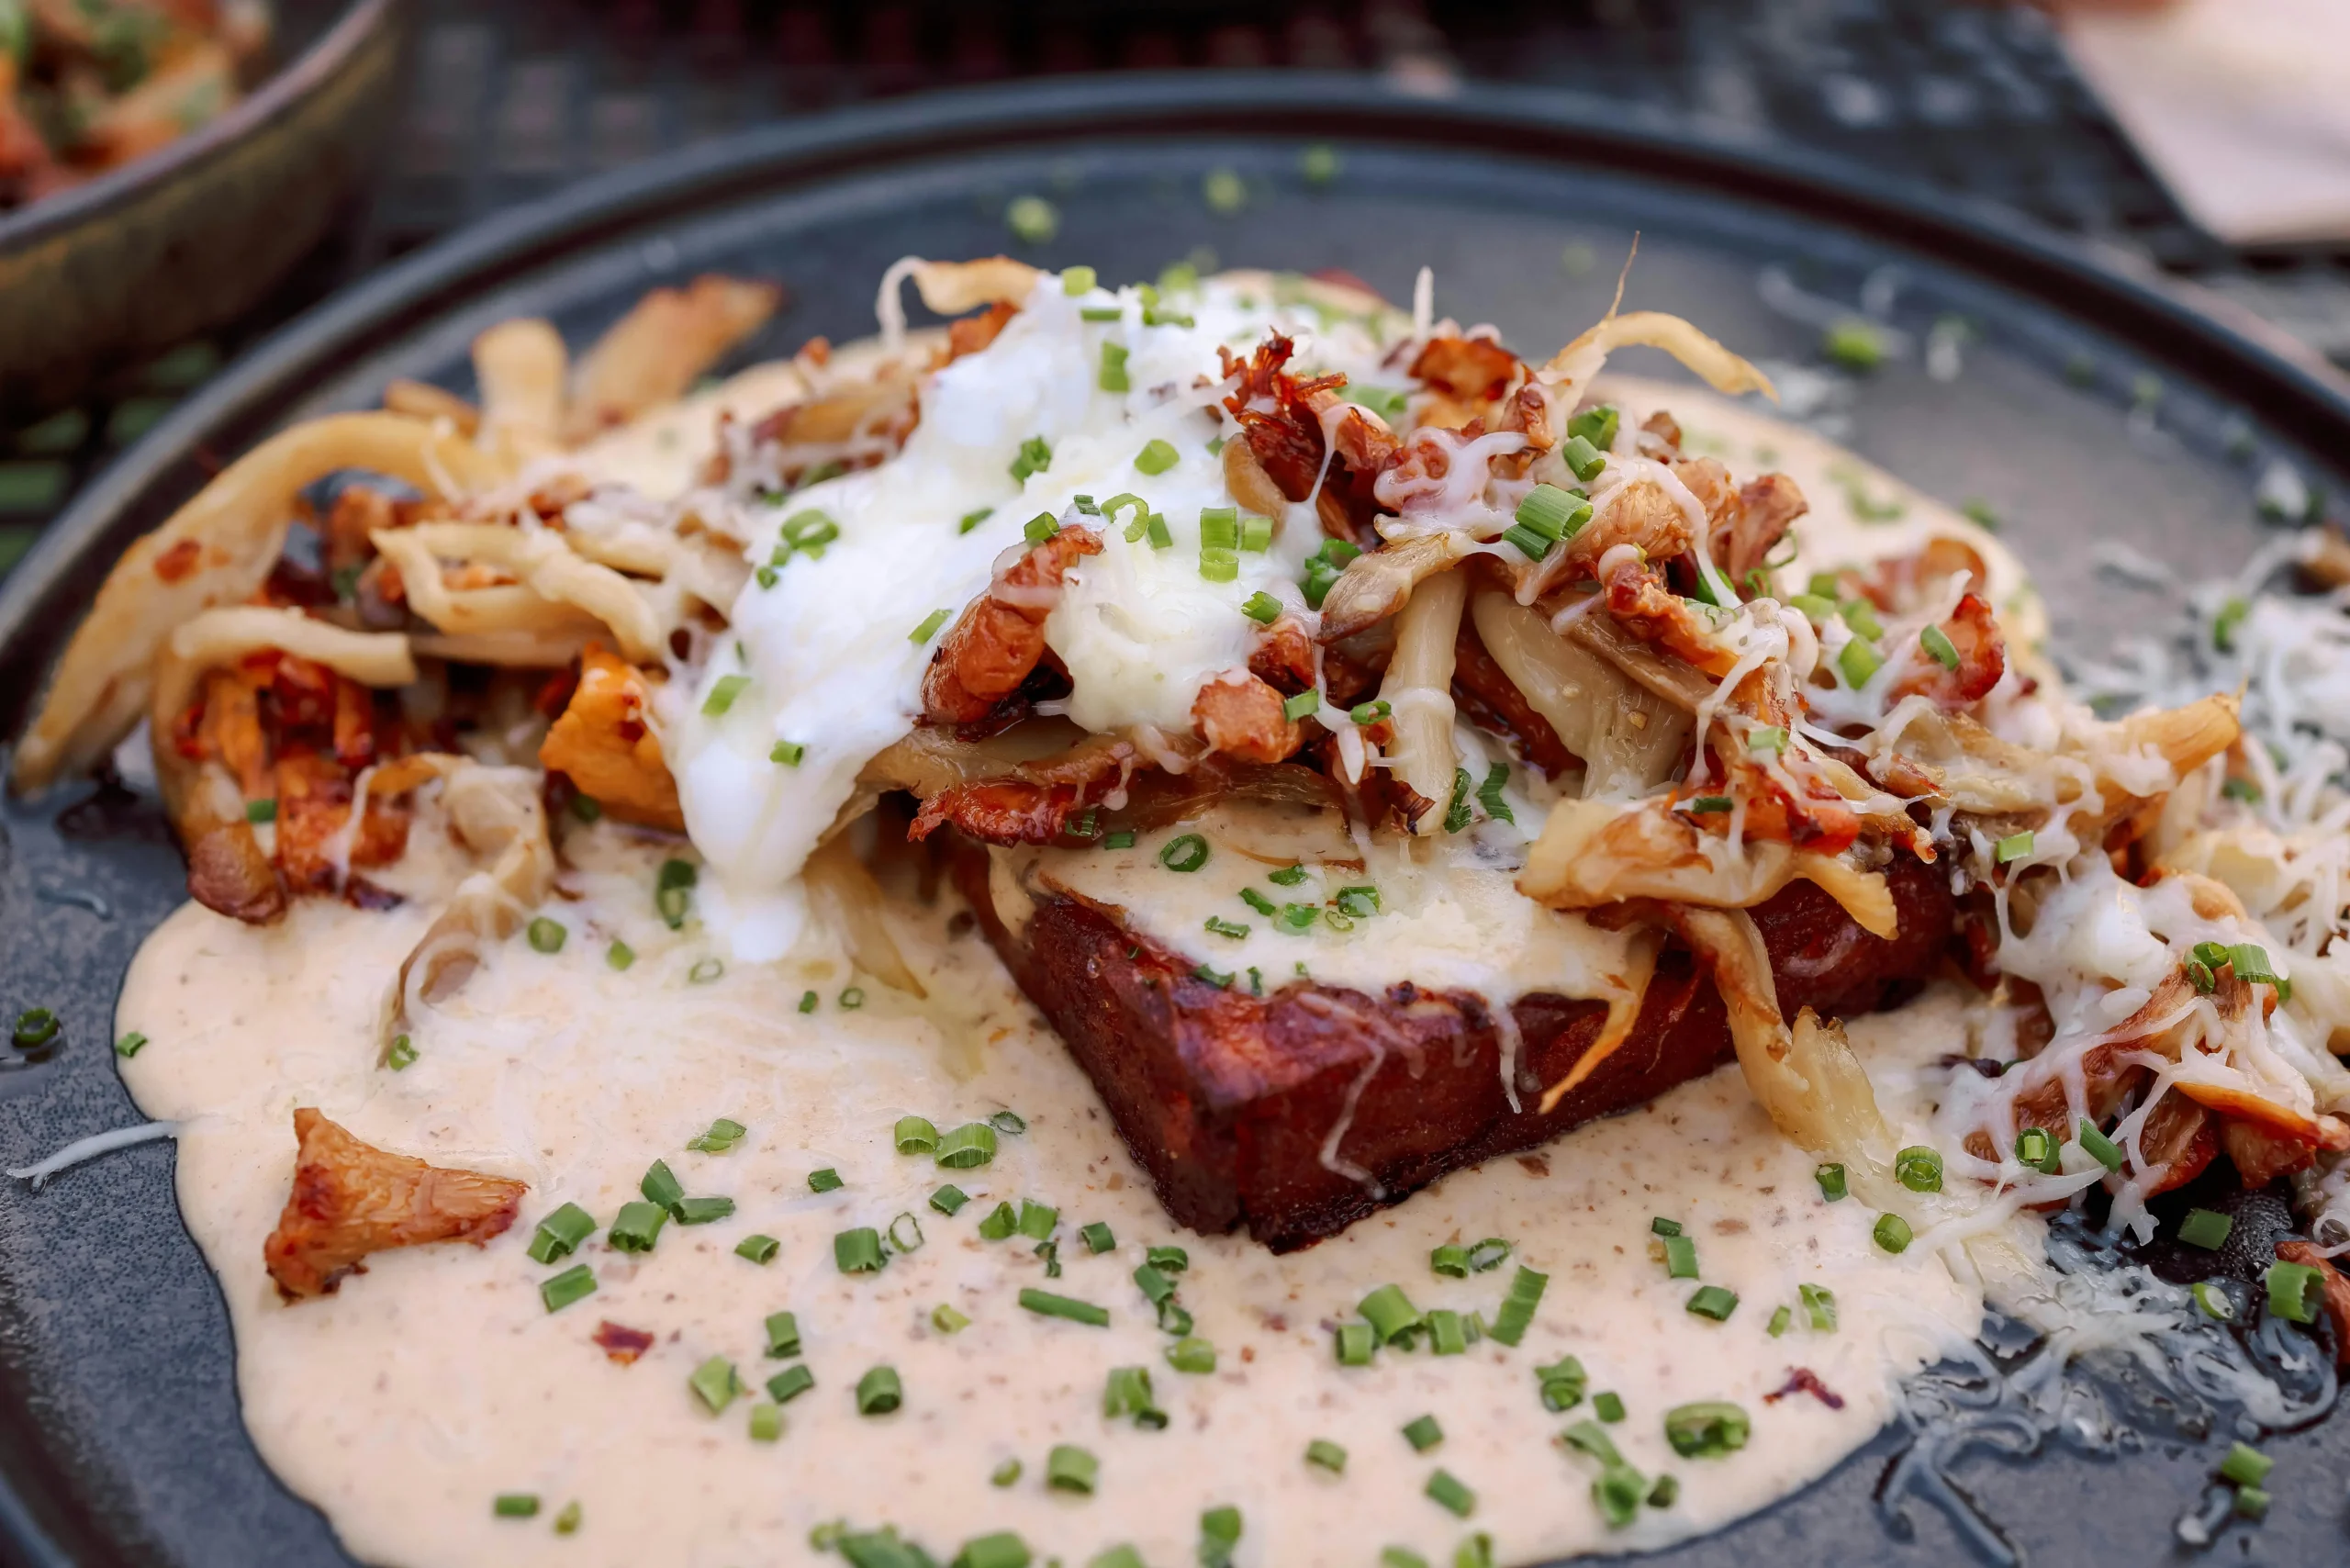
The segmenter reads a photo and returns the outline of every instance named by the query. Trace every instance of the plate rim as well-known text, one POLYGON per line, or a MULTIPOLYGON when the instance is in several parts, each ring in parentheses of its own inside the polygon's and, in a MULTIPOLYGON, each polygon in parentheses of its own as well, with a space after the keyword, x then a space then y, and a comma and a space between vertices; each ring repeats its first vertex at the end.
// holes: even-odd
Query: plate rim
MULTIPOLYGON (((0 736, 14 737, 112 557, 106 547, 153 524, 204 482, 212 453, 236 453, 281 420, 322 373, 399 338, 418 321, 574 254, 656 224, 813 183, 935 158, 1053 144, 1077 135, 1127 140, 1159 133, 1307 137, 1531 156, 1552 162, 1606 159, 1609 174, 1724 194, 1933 256, 1953 270, 2001 286, 2218 387, 2287 439, 2311 451, 2350 451, 2350 379, 2309 350, 2125 254, 2065 236, 2029 218, 1971 197, 1921 191, 1838 159, 1762 141, 1711 120, 1553 89, 1474 83, 1435 95, 1354 73, 1248 71, 1117 73, 1013 82, 885 101, 755 128, 579 183, 466 226, 316 305, 241 355, 102 470, 0 585, 0 736)), ((66 1485, 16 1377, 0 1374, 0 1409, 17 1417, 0 1443, 0 1558, 44 1568, 117 1559, 121 1538, 66 1485)))

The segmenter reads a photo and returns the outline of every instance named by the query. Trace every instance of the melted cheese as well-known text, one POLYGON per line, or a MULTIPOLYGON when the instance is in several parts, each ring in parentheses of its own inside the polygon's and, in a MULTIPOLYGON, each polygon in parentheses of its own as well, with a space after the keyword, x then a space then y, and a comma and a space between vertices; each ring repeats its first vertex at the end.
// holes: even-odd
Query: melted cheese
POLYGON ((894 460, 800 490, 761 521, 750 558, 768 562, 788 518, 820 510, 840 528, 820 557, 799 554, 777 570, 772 588, 753 581, 730 612, 732 650, 716 655, 661 716, 688 825, 716 871, 718 912, 737 956, 758 960, 789 951, 800 928, 791 879, 854 790, 865 763, 909 731, 922 710, 920 680, 935 647, 911 635, 936 610, 954 619, 1026 544, 1023 526, 1040 515, 1102 532, 1106 552, 1073 568, 1045 634, 1073 679, 1068 714, 1095 732, 1147 723, 1185 733, 1199 686, 1246 661, 1257 627, 1239 608, 1259 590, 1299 609, 1304 560, 1321 537, 1307 506, 1281 520, 1270 550, 1240 553, 1237 580, 1213 583, 1200 574, 1201 511, 1234 505, 1211 442, 1219 431, 1220 344, 1246 353, 1274 324, 1298 336, 1310 363, 1368 372, 1378 348, 1342 320, 1327 332, 1231 284, 1212 284, 1181 303, 1193 325, 1147 325, 1135 289, 1067 297, 1058 277, 1046 276, 990 346, 925 378, 920 423, 894 460), (1131 508, 1113 525, 1077 509, 1080 495, 1096 504, 1137 494, 1166 521, 1169 548, 1125 539, 1131 508), (1104 345, 1126 349, 1127 393, 1099 388, 1104 345), (1043 440, 1050 464, 1020 478, 1012 472, 1024 442, 1043 440), (749 677, 722 716, 705 711, 718 680, 749 677), (1156 441, 1175 453, 1173 467, 1147 475, 1136 460, 1156 441), (797 767, 769 760, 778 740, 806 747, 797 767), (1115 308, 1117 321, 1087 321, 1082 311, 1115 308))

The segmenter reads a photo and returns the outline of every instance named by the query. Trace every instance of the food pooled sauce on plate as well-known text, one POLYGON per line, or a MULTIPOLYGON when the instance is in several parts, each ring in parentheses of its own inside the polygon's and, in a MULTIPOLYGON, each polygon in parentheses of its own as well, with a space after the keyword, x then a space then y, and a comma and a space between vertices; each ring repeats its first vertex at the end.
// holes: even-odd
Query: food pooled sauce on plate
MULTIPOLYGON (((1240 274, 1116 288, 1004 260, 893 267, 877 338, 688 391, 775 303, 765 286, 713 277, 651 296, 576 364, 545 322, 505 322, 476 342, 480 408, 421 386, 272 438, 123 559, 65 658, 15 767, 31 789, 105 757, 142 714, 194 897, 145 944, 120 1002, 125 1076, 143 1112, 177 1127, 181 1206, 229 1298, 246 1415, 263 1455, 371 1562, 734 1562, 835 1550, 854 1563, 1494 1562, 1659 1545, 1721 1526, 1817 1478, 1886 1422, 1904 1378, 1972 1340, 1988 1303, 2033 1319, 2099 1309, 2051 1283, 2040 1216, 2098 1193, 2117 1232, 2152 1234, 2150 1200, 2225 1160, 2252 1186, 2290 1176, 2322 1225, 2345 1148, 2350 991, 2316 866, 2341 838, 2324 795, 2248 740, 2225 695, 2106 721, 2069 700, 2040 654, 2040 601, 1995 537, 1807 433, 1707 393, 1603 374, 1617 350, 1663 347, 1726 395, 1769 389, 1763 374, 1677 318, 1616 311, 1540 366, 1416 303, 1408 316, 1347 282, 1240 274), (909 333, 896 295, 910 278, 949 327, 909 333)), ((2156 1285, 2132 1332, 2259 1312, 2298 1325, 2350 1310, 2339 1273, 2296 1240, 2267 1272, 2266 1300, 2156 1285)))

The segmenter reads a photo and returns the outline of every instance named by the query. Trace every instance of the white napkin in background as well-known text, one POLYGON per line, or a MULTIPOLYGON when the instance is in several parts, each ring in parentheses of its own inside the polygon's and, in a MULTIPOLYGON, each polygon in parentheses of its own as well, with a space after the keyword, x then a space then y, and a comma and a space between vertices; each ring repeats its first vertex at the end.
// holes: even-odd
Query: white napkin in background
POLYGON ((2060 27, 2074 64, 2192 218, 2219 239, 2238 245, 2350 239, 2350 0, 2182 0, 2154 11, 2068 10, 2060 27))

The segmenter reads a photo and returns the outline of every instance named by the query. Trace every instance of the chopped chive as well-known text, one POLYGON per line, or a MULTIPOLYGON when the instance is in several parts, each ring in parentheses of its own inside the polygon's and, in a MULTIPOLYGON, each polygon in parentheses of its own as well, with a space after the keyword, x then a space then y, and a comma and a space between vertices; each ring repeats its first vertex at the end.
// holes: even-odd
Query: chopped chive
POLYGON ((752 1441, 771 1442, 779 1440, 783 1428, 783 1419, 779 1406, 767 1402, 754 1404, 750 1413, 748 1430, 752 1441))
POLYGON ((722 1356, 712 1356, 698 1366, 688 1378, 689 1387, 712 1415, 720 1415, 744 1388, 733 1363, 722 1356))
POLYGON ((1057 1444, 1048 1452, 1046 1475, 1046 1488, 1091 1495, 1095 1491, 1098 1477, 1098 1460, 1091 1452, 1072 1445, 1057 1444))
POLYGON ((1684 1234, 1684 1227, 1678 1222, 1663 1216, 1652 1216, 1650 1228, 1652 1234, 1661 1237, 1676 1237, 1684 1234))
POLYGON ((540 1289, 545 1312, 554 1313, 584 1298, 597 1290, 598 1284, 590 1267, 583 1262, 541 1282, 540 1289))
POLYGON ((2080 1122, 2077 1140, 2083 1149, 2111 1171, 2120 1171, 2124 1162, 2124 1151, 2085 1117, 2080 1122))
POLYGON ((607 966, 616 971, 624 971, 632 966, 636 956, 634 950, 623 941, 616 939, 610 943, 606 955, 607 966))
POLYGON ((1212 934, 1233 939, 1245 939, 1250 933, 1250 926, 1245 924, 1231 922, 1216 916, 1209 916, 1203 924, 1203 929, 1212 934))
POLYGON ((2028 829, 1998 840, 1995 851, 1997 864, 2006 865, 2031 856, 2034 853, 2035 834, 2033 831, 2028 829))
POLYGON ((719 678, 702 702, 700 711, 706 717, 721 717, 728 711, 741 692, 751 684, 751 677, 740 674, 728 674, 719 678))
POLYGON ((1593 1396, 1594 1414, 1602 1423, 1617 1424, 1625 1419, 1626 1408, 1619 1394, 1610 1391, 1597 1394, 1593 1396))
POLYGON ((697 961, 688 971, 688 978, 689 983, 705 984, 714 981, 724 973, 724 966, 722 960, 711 956, 697 961))
POLYGON ((1334 1337, 1336 1356, 1339 1364, 1347 1366, 1364 1366, 1371 1364, 1379 1340, 1376 1329, 1368 1322, 1348 1322, 1337 1326, 1334 1337))
POLYGON ((1469 826, 1472 819, 1470 799, 1472 781, 1471 776, 1465 768, 1456 768, 1448 809, 1442 823, 1443 831, 1449 834, 1459 833, 1469 826))
POLYGON ((1015 480, 1024 481, 1035 474, 1048 471, 1052 458, 1052 451, 1048 442, 1041 435, 1029 437, 1022 442, 1007 471, 1015 480))
POLYGON ((673 1215, 680 1225, 697 1225, 711 1223, 731 1216, 735 1209, 734 1199, 724 1196, 682 1198, 673 1208, 673 1215))
POLYGON ((532 1518, 540 1511, 541 1500, 537 1495, 509 1493, 497 1495, 493 1502, 493 1514, 500 1518, 532 1518))
POLYGON ((1179 1338, 1189 1336, 1193 1328, 1193 1316, 1173 1296, 1158 1302, 1156 1306, 1157 1325, 1161 1331, 1179 1338))
POLYGON ((1118 830, 1104 834, 1102 847, 1106 850, 1121 850, 1135 847, 1137 834, 1130 830, 1118 830))
POLYGON ((1318 689, 1310 689, 1285 699, 1283 704, 1285 721, 1295 722, 1317 714, 1322 704, 1322 697, 1318 689))
POLYGON ((527 1255, 535 1262, 549 1264, 569 1255, 594 1233, 596 1222, 590 1214, 576 1203, 567 1202, 541 1219, 527 1249, 527 1255))
POLYGON ((927 1119, 918 1115, 907 1115, 897 1120, 893 1132, 894 1146, 901 1154, 919 1154, 934 1152, 937 1148, 939 1136, 935 1126, 927 1119))
MULTIPOLYGON (((1593 506, 1587 498, 1546 483, 1536 485, 1515 510, 1515 522, 1549 544, 1573 538, 1590 520, 1593 506)), ((1539 556, 1542 551, 1528 552, 1539 556)))
POLYGON ((1146 1429, 1163 1429, 1169 1418, 1156 1405, 1148 1369, 1139 1366, 1112 1368, 1105 1384, 1102 1413, 1107 1419, 1131 1416, 1137 1427, 1146 1429))
POLYGON ((971 1319, 950 1305, 942 1304, 934 1308, 930 1319, 934 1327, 943 1334, 957 1333, 969 1325, 971 1319))
POLYGON ((1132 390, 1126 365, 1129 351, 1126 347, 1106 341, 1102 343, 1097 375, 1097 386, 1103 391, 1113 393, 1125 393, 1132 390))
POLYGON ((248 822, 255 825, 273 823, 276 820, 278 802, 274 798, 248 801, 245 807, 245 815, 248 822))
POLYGON ((607 1244, 619 1251, 647 1252, 655 1249, 659 1232, 669 1217, 667 1207, 655 1203, 632 1201, 622 1205, 607 1233, 607 1244))
POLYGON ((1426 1316, 1433 1354, 1442 1356, 1466 1353, 1471 1340, 1467 1323, 1459 1312, 1449 1309, 1429 1309, 1426 1316))
POLYGON ((1019 1305, 1036 1314, 1095 1327, 1108 1327, 1110 1315, 1106 1308, 1079 1300, 1030 1288, 1023 1288, 1018 1294, 1019 1305))
POLYGON ((1190 1374, 1206 1374, 1214 1372, 1217 1359, 1214 1345, 1206 1338, 1187 1335, 1171 1341, 1165 1349, 1166 1359, 1174 1370, 1190 1374))
POLYGON ((2273 1500, 2270 1494, 2264 1489, 2254 1487, 2241 1487, 2235 1493, 2232 1505, 2234 1513, 2240 1517, 2255 1519, 2265 1518, 2273 1500))
POLYGON ((968 1195, 951 1182, 938 1187, 928 1198, 929 1206, 950 1218, 970 1201, 968 1195))
POLYGON ((800 1355, 801 1348, 801 1338, 795 1314, 789 1311, 781 1311, 767 1316, 763 1324, 767 1343, 766 1355, 770 1358, 787 1358, 800 1355))
POLYGON ((1606 1466, 1620 1466, 1624 1462, 1613 1440, 1597 1423, 1590 1420, 1582 1420, 1569 1426, 1561 1435, 1569 1445, 1596 1460, 1606 1466))
POLYGON ((804 1014, 811 1014, 817 1011, 819 1004, 819 995, 814 990, 809 990, 804 991, 796 1010, 804 1014))
POLYGON ((1446 1471, 1438 1469, 1430 1477, 1425 1488, 1425 1495, 1459 1518, 1467 1518, 1474 1510, 1476 1500, 1474 1492, 1446 1471))
POLYGON ((942 1168, 962 1170, 977 1168, 991 1162, 997 1153, 998 1142, 995 1130, 986 1122, 966 1124, 949 1130, 942 1136, 934 1158, 935 1165, 942 1168))
POLYGON ((716 1118, 705 1132, 689 1140, 686 1146, 688 1150, 722 1154, 730 1152, 748 1132, 743 1125, 729 1118, 716 1118))
POLYGON ((1228 1562, 1231 1551, 1242 1537, 1243 1520, 1239 1508, 1226 1505, 1204 1510, 1200 1517, 1202 1568, 1220 1568, 1228 1562), (1211 1545, 1214 1548, 1215 1564, 1208 1563, 1211 1545))
POLYGON ((1926 1146, 1908 1146, 1898 1151, 1895 1163, 1895 1175, 1901 1185, 1914 1192, 1924 1193, 1941 1192, 1943 1184, 1943 1160, 1939 1152, 1926 1146))
POLYGON ((1152 548, 1160 550, 1170 549, 1173 544, 1171 532, 1162 513, 1152 511, 1144 521, 1146 538, 1152 548))
POLYGON ((1115 1245, 1113 1228, 1105 1222, 1092 1222, 1081 1227, 1080 1234, 1091 1254, 1099 1255, 1113 1250, 1115 1245))
POLYGON ((1064 295, 1069 297, 1079 297, 1090 292, 1096 286, 1099 275, 1093 267, 1080 264, 1067 267, 1061 274, 1061 285, 1064 295))
POLYGON ((1155 1305, 1171 1296, 1177 1288, 1173 1281, 1159 1270, 1147 1262, 1136 1267, 1132 1277, 1138 1289, 1155 1305))
POLYGON ((766 1387, 770 1397, 779 1406, 815 1387, 813 1373, 803 1361, 789 1367, 767 1380, 766 1387))
POLYGON ((2266 949, 2258 944, 2235 944, 2227 949, 2230 963, 2238 980, 2249 983, 2263 983, 2282 988, 2284 982, 2273 969, 2266 949))
POLYGON ((1856 636, 1843 645, 1837 656, 1837 666, 1849 688, 1858 689, 1864 687, 1882 667, 1883 658, 1873 644, 1864 637, 1856 636))
POLYGON ((1384 700, 1375 700, 1356 705, 1348 712, 1349 719, 1360 727, 1368 727, 1388 717, 1392 712, 1392 705, 1384 700))
POLYGON ((1433 1415, 1425 1415, 1408 1423, 1400 1429, 1416 1452, 1424 1452, 1441 1443, 1443 1437, 1441 1428, 1433 1415))
POLYGON ((142 1032, 131 1031, 122 1036, 116 1041, 114 1048, 118 1057, 126 1059, 135 1057, 148 1042, 148 1037, 142 1032))
POLYGON ((1024 537, 1032 544, 1043 544, 1057 537, 1059 528, 1058 521, 1051 512, 1039 512, 1024 525, 1024 537))
POLYGON ((1832 1291, 1827 1287, 1806 1282, 1799 1285, 1799 1298, 1812 1330, 1822 1332, 1835 1332, 1838 1326, 1836 1304, 1832 1291))
POLYGON ((2037 1127, 2027 1127, 2019 1132, 2015 1144, 2015 1156, 2020 1165, 2049 1174, 2056 1174, 2060 1168, 2060 1158, 2058 1147, 2053 1135, 2044 1129, 2037 1127))
POLYGON ((807 1179, 807 1184, 811 1193, 822 1193, 841 1190, 845 1185, 845 1181, 834 1168, 823 1168, 811 1172, 807 1179))
POLYGON ((1483 781, 1477 789, 1477 798, 1489 818, 1515 824, 1515 815, 1502 791, 1510 778, 1509 768, 1505 763, 1496 762, 1491 766, 1483 781))
POLYGON ((1379 1562, 1382 1568, 1431 1568, 1427 1560, 1406 1548, 1390 1544, 1380 1551, 1379 1562))
POLYGON ((1578 411, 1570 418, 1567 429, 1570 435, 1582 437, 1602 451, 1613 449, 1620 426, 1620 412, 1615 405, 1604 404, 1578 411))
POLYGON ((769 760, 781 766, 799 767, 803 760, 806 753, 805 744, 786 740, 778 740, 772 745, 769 752, 769 760))
POLYGON ((1346 1449, 1337 1444, 1326 1439, 1316 1439, 1310 1441, 1305 1450, 1305 1462, 1326 1470, 1335 1474, 1342 1474, 1345 1470, 1348 1457, 1346 1449))
POLYGON ((1204 581, 1222 583, 1236 581, 1239 575, 1237 550, 1220 546, 1202 546, 1199 561, 1199 574, 1204 581))
POLYGON ((1791 1326, 1793 1318, 1792 1309, 1783 1304, 1774 1309, 1768 1322, 1766 1331, 1773 1338, 1783 1337, 1791 1326))
POLYGON ((1692 798, 1684 809, 1692 813, 1706 814, 1729 812, 1733 809, 1735 802, 1731 797, 1725 795, 1707 795, 1692 798))
POLYGON ((1913 1232, 1908 1222, 1898 1215, 1888 1213, 1881 1215, 1874 1225, 1872 1234, 1876 1245, 1887 1253, 1897 1255, 1906 1249, 1913 1238, 1913 1232))
POLYGON ((1160 863, 1169 870, 1186 873, 1198 871, 1209 860, 1211 852, 1207 840, 1197 833, 1187 833, 1169 839, 1158 853, 1160 863))
POLYGON ((1497 1312, 1491 1332, 1493 1338, 1504 1344, 1514 1347, 1518 1345, 1530 1324, 1547 1285, 1548 1276, 1520 1265, 1516 1271, 1506 1297, 1497 1312))
POLYGON ((1409 1349, 1414 1337, 1423 1326, 1423 1317, 1397 1285, 1390 1283, 1376 1288, 1362 1299, 1358 1309, 1373 1328, 1383 1344, 1400 1343, 1404 1349, 1409 1349))
POLYGON ((1649 1491, 1646 1500, 1650 1506, 1660 1509, 1671 1507, 1677 1500, 1679 1493, 1679 1483, 1673 1475, 1667 1473, 1659 1476, 1649 1491))
POLYGON ((1748 734, 1748 747, 1751 752, 1784 753, 1788 738, 1786 728, 1776 726, 1756 727, 1748 734))
POLYGON ((1252 620, 1263 624, 1270 624, 1280 618, 1282 609, 1281 601, 1268 592, 1260 589, 1254 592, 1241 607, 1243 613, 1252 620))
POLYGON ((1438 1275, 1453 1278, 1466 1278, 1469 1272, 1467 1248, 1453 1244, 1444 1244, 1433 1249, 1430 1256, 1431 1270, 1438 1275))
POLYGON ((899 1409, 902 1403, 902 1386, 897 1371, 887 1365, 879 1365, 871 1369, 859 1380, 855 1392, 856 1409, 861 1416, 887 1415, 899 1409))
POLYGON ((1189 1268, 1189 1259, 1187 1250, 1180 1246, 1162 1245, 1147 1248, 1146 1261, 1153 1268, 1169 1274, 1180 1274, 1189 1268))
POLYGON ((1354 885, 1338 889, 1334 896, 1334 902, 1340 912, 1357 919, 1369 919, 1381 911, 1381 899, 1377 889, 1370 885, 1354 885))
POLYGON ((901 1211, 891 1221, 884 1233, 892 1249, 901 1255, 919 1249, 924 1241, 918 1218, 911 1212, 901 1211))
POLYGON ((979 508, 962 516, 958 521, 957 534, 968 534, 991 517, 994 508, 979 508))
POLYGON ((1028 1128, 1025 1120, 1016 1113, 1008 1109, 1002 1109, 990 1114, 988 1119, 990 1126, 999 1132, 1015 1135, 1024 1134, 1028 1128))
MULTIPOLYGON (((1034 1554, 1017 1533, 1003 1531, 977 1538, 965 1543, 955 1561, 958 1568, 1028 1568, 1034 1554)), ((911 1554, 902 1551, 891 1561, 917 1562, 911 1554)))
POLYGON ((2205 1249, 2215 1250, 2223 1246, 2232 1232, 2233 1222, 2230 1215, 2206 1209, 2198 1208, 2190 1211, 2177 1226, 2177 1238, 2183 1243, 2205 1249))
POLYGON ((1544 1407, 1551 1412, 1561 1412, 1572 1408, 1583 1400, 1587 1387, 1587 1373, 1578 1358, 1569 1354, 1552 1365, 1535 1369, 1539 1390, 1544 1407))
POLYGON ((734 1249, 735 1254, 761 1266, 771 1263, 779 1251, 780 1244, 777 1238, 763 1233, 755 1233, 740 1241, 734 1249))
POLYGON ((1741 1407, 1729 1402, 1709 1401, 1681 1405, 1667 1412, 1664 1421, 1665 1436, 1676 1453, 1684 1457, 1718 1457, 1744 1447, 1751 1433, 1751 1421, 1741 1407))
POLYGON ((1849 1191, 1846 1169, 1841 1163, 1820 1164, 1816 1168, 1815 1176, 1824 1199, 1830 1202, 1841 1201, 1848 1195, 1849 1191))
POLYGON ((1009 1202, 1000 1202, 995 1208, 981 1219, 978 1226, 978 1233, 983 1239, 999 1240, 1007 1238, 1017 1231, 1017 1215, 1009 1202))
POLYGON ((1149 441, 1134 460, 1134 465, 1138 471, 1150 476, 1160 475, 1172 468, 1180 459, 1176 449, 1169 442, 1159 438, 1149 441))
POLYGON ((1948 670, 1955 671, 1960 666, 1960 655, 1948 636, 1939 626, 1928 625, 1920 633, 1920 644, 1927 654, 1948 670))
POLYGON ((2198 1282, 2190 1287, 2190 1292, 2198 1305, 2208 1316, 2221 1322, 2232 1321, 2235 1316, 2234 1304, 2224 1288, 2211 1282, 2198 1282))
POLYGON ((1049 1239, 1058 1223, 1058 1210, 1024 1198, 1021 1202, 1016 1227, 1019 1234, 1036 1240, 1049 1239))
POLYGON ((1694 1239, 1685 1236, 1675 1234, 1660 1238, 1670 1279, 1695 1279, 1699 1277, 1695 1249, 1694 1239))
POLYGON ((2240 1486, 2257 1486, 2266 1479, 2274 1465, 2274 1460, 2242 1441, 2234 1441, 2217 1470, 2222 1479, 2240 1486))
POLYGON ((1274 521, 1270 518, 1251 513, 1243 513, 1239 520, 1238 548, 1244 552, 1262 554, 1269 550, 1272 538, 1274 521))
POLYGON ((878 1232, 871 1226, 852 1228, 836 1234, 834 1239, 836 1267, 844 1274, 876 1272, 884 1267, 886 1262, 878 1232))
POLYGON ((1243 888, 1238 895, 1243 902, 1260 914, 1270 917, 1277 916, 1279 910, 1272 901, 1253 888, 1243 888))
POLYGON ((1293 886, 1303 883, 1308 875, 1301 864, 1293 864, 1267 873, 1267 879, 1276 885, 1293 886))
POLYGON ((909 640, 917 644, 926 644, 946 623, 951 614, 947 609, 935 609, 919 622, 909 634, 909 640))
POLYGON ((1008 1487, 1017 1483, 1023 1472, 1023 1466, 1017 1457, 1002 1461, 990 1475, 990 1484, 1000 1488, 1008 1487))
POLYGON ((529 946, 540 954, 553 955, 562 950, 567 937, 567 928, 560 923, 542 915, 532 920, 526 928, 526 936, 529 946))
POLYGON ((2264 1275, 2268 1312, 2296 1323, 2308 1324, 2315 1322, 2324 1298, 2323 1277, 2319 1269, 2304 1264, 2280 1261, 2272 1265, 2264 1275))
POLYGON ((583 1520, 583 1506, 576 1499, 568 1502, 557 1513, 553 1522, 554 1532, 560 1536, 568 1536, 576 1533, 583 1520))
POLYGON ((1081 319, 1091 322, 1116 321, 1122 319, 1124 309, 1118 306, 1082 308, 1080 312, 1081 319))

